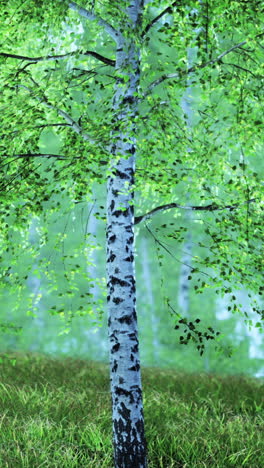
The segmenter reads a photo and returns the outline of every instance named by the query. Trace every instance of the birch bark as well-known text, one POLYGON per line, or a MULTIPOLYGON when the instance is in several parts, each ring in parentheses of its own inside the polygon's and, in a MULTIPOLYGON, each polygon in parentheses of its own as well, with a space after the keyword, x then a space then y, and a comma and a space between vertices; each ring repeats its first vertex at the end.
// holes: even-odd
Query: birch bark
POLYGON ((134 260, 134 208, 133 204, 136 145, 135 131, 137 112, 137 94, 140 76, 140 51, 136 41, 143 3, 139 0, 131 1, 126 11, 127 15, 123 29, 125 35, 117 42, 116 59, 116 69, 118 76, 113 103, 113 118, 112 148, 111 152, 112 162, 107 187, 107 251, 108 327, 110 350, 110 371, 112 407, 114 458, 116 468, 143 468, 147 466, 142 397, 136 305, 135 269, 134 260))

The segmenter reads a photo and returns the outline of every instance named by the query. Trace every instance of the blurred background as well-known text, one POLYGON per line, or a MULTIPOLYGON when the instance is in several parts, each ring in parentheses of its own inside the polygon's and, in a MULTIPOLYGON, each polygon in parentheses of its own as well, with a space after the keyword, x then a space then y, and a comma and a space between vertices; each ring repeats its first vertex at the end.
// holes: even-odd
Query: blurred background
MULTIPOLYGON (((59 211, 51 210, 51 202, 47 202, 47 209, 43 216, 32 217, 29 230, 18 231, 10 225, 9 235, 13 246, 12 253, 2 243, 1 322, 0 351, 25 351, 45 353, 55 356, 68 356, 106 362, 108 358, 105 264, 105 224, 104 213, 105 193, 101 185, 95 183, 90 201, 72 204, 62 194, 58 195, 61 206, 59 211)), ((136 225, 136 256, 137 308, 139 328, 141 365, 146 366, 155 366, 190 372, 203 372, 225 374, 243 374, 264 378, 264 361, 263 338, 257 325, 257 317, 253 313, 248 302, 246 291, 235 291, 236 297, 248 314, 246 326, 245 317, 231 311, 233 290, 223 298, 216 294, 214 289, 207 288, 201 293, 196 291, 191 277, 192 259, 201 254, 198 240, 203 239, 204 234, 199 220, 185 213, 171 210, 157 215, 146 225, 142 224, 136 225), (204 354, 200 356, 194 344, 183 345, 178 341, 183 329, 176 330, 175 325, 179 317, 177 313, 191 321, 200 319, 199 326, 201 330, 211 327, 220 333, 217 339, 206 342, 204 354), (169 232, 181 232, 181 238, 177 240, 163 236, 171 223, 169 232), (160 246, 165 244, 166 250, 160 246)), ((203 277, 203 267, 199 276, 203 277)))
MULTIPOLYGON (((1 232, 0 254, 1 258, 0 287, 1 302, 0 323, 0 351, 25 351, 45 353, 55 356, 69 356, 108 362, 105 262, 105 187, 95 182, 90 193, 77 202, 70 200, 59 185, 52 200, 47 199, 43 213, 38 216, 32 215, 29 228, 17 229, 17 223, 12 223, 12 216, 8 218, 8 245, 1 232)), ((264 378, 264 349, 259 318, 250 307, 247 289, 231 290, 222 298, 213 287, 198 288, 197 278, 191 276, 193 265, 202 265, 196 273, 202 281, 211 274, 205 269, 207 252, 209 243, 205 228, 211 221, 214 214, 194 214, 189 211, 172 210, 155 215, 147 225, 143 223, 136 226, 136 256, 137 308, 139 329, 141 365, 146 366, 166 367, 187 372, 203 372, 225 374, 243 374, 264 378), (180 315, 191 321, 200 320, 199 327, 202 332, 210 327, 219 334, 216 340, 209 340, 201 357, 194 343, 180 344, 183 328, 174 329, 180 315), (247 314, 234 313, 234 296, 247 314)), ((199 101, 199 90, 188 77, 185 94, 180 93, 187 127, 191 127, 198 118, 191 113, 195 103, 199 101)), ((44 128, 39 139, 39 149, 41 153, 59 154, 62 146, 62 136, 56 129, 44 128)), ((143 199, 149 202, 144 204, 138 194, 136 200, 136 215, 143 214, 163 202, 146 187, 143 199)), ((187 205, 192 203, 180 184, 175 186, 175 200, 187 205)), ((45 159, 40 170, 45 171, 48 178, 53 165, 57 165, 60 172, 59 160, 45 159)), ((261 170, 263 163, 261 147, 249 164, 261 170)), ((188 47, 187 57, 189 67, 195 62, 195 48, 188 47)), ((66 41, 65 50, 72 46, 72 50, 77 47, 70 35, 61 40, 66 41)), ((157 59, 155 54, 150 54, 151 67, 155 66, 157 59)), ((157 155, 162 152, 164 140, 157 145, 157 155)), ((82 91, 74 94, 77 103, 81 101, 82 91)), ((13 205, 14 218, 19 204, 18 198, 13 205)), ((160 44, 155 45, 158 35, 153 35, 153 45, 159 50, 160 44)), ((57 41, 54 50, 58 53, 63 53, 57 41)), ((91 181, 87 180, 87 191, 91 190, 91 181)), ((80 34, 85 30, 80 20, 80 34)), ((205 181, 203 190, 209 190, 205 181)), ((154 170, 163 171, 161 165, 154 170)), ((225 272, 221 271, 222 279, 225 272)))

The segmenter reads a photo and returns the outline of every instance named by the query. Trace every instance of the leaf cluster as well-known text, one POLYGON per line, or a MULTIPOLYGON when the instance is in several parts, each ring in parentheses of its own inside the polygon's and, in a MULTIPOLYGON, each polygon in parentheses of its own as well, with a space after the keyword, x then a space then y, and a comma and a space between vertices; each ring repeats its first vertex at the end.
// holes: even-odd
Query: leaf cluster
POLYGON ((216 331, 211 327, 207 327, 207 330, 203 331, 199 330, 196 325, 202 321, 198 318, 192 321, 189 321, 185 318, 181 318, 175 326, 174 328, 177 330, 181 327, 184 328, 183 333, 179 338, 179 343, 186 345, 191 341, 195 343, 201 357, 203 355, 205 348, 204 340, 214 340, 220 335, 220 331, 216 331))

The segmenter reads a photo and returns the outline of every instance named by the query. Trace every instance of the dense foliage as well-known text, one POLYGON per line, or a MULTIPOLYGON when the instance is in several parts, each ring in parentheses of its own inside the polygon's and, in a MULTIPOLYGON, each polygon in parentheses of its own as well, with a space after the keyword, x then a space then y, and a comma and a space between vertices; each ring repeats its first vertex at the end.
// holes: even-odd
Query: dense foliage
MULTIPOLYGON (((262 3, 257 1, 242 2, 221 0, 216 2, 173 2, 171 6, 163 2, 146 2, 140 35, 141 63, 141 78, 138 98, 140 111, 136 123, 138 152, 135 185, 137 215, 143 214, 158 206, 174 202, 183 205, 209 208, 195 211, 195 237, 196 249, 189 278, 191 286, 198 293, 212 286, 217 293, 232 294, 231 311, 243 310, 236 299, 236 290, 242 287, 252 292, 253 307, 261 320, 263 315, 259 299, 263 292, 263 205, 262 198, 263 150, 263 59, 262 3), (191 80, 193 123, 188 125, 180 103, 191 80), (188 66, 188 49, 194 54, 194 65, 188 66)), ((81 2, 82 6, 93 13, 95 20, 90 22, 70 7, 74 2, 30 1, 8 0, 1 5, 1 35, 4 39, 0 49, 1 127, 0 151, 1 201, 1 285, 22 289, 32 264, 24 265, 23 272, 16 267, 26 246, 35 263, 42 248, 42 259, 37 268, 49 276, 52 287, 56 289, 56 273, 43 253, 48 237, 47 222, 67 204, 72 211, 77 203, 90 201, 93 182, 105 183, 109 168, 111 135, 114 130, 112 101, 115 83, 120 79, 115 69, 115 44, 98 19, 102 18, 115 29, 126 27, 124 12, 119 2, 81 2), (39 220, 39 246, 28 243, 26 231, 34 216, 39 220)), ((173 248, 184 241, 186 229, 194 229, 184 219, 182 209, 174 209, 169 225, 164 214, 164 224, 156 226, 153 220, 146 222, 155 237, 160 263, 164 262, 164 244, 173 240, 173 248)), ((78 299, 77 277, 89 280, 84 266, 74 261, 74 253, 67 254, 67 291, 77 301, 71 301, 73 314, 86 308, 78 299)), ((104 205, 100 205, 97 215, 104 219, 104 205)), ((62 302, 54 311, 62 312, 66 304, 62 302)))

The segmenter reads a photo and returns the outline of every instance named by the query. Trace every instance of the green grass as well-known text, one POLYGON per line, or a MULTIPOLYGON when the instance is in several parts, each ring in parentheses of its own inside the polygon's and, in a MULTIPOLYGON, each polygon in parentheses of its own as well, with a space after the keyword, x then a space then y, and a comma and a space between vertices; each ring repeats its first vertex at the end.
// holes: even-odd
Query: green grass
MULTIPOLYGON (((58 360, 35 354, 8 354, 17 359, 14 367, 3 354, 0 366, 0 468, 19 468, 109 468, 113 468, 111 437, 111 403, 109 389, 108 367, 103 364, 71 359, 58 360)), ((264 382, 242 377, 219 377, 211 375, 186 375, 171 371, 147 368, 142 370, 146 435, 148 442, 149 468, 206 468, 264 468, 264 411, 263 406, 264 382)))

